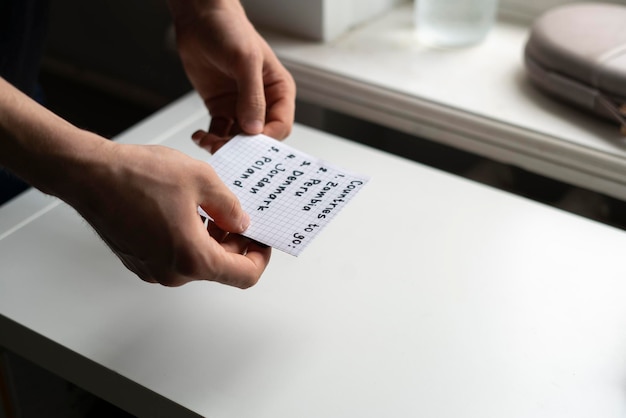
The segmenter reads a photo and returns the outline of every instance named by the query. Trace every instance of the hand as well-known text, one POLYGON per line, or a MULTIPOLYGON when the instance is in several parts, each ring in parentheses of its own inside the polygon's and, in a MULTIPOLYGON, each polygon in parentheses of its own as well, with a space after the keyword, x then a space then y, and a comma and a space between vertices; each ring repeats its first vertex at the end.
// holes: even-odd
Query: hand
POLYGON ((85 183, 70 185, 80 193, 65 193, 64 198, 77 209, 127 267, 145 281, 160 283, 167 286, 178 286, 193 280, 210 280, 242 288, 250 287, 257 282, 269 261, 271 249, 239 235, 249 225, 249 218, 243 211, 237 199, 223 183, 208 164, 191 158, 170 148, 155 146, 122 145, 107 141, 100 145, 99 162, 84 168, 81 177, 85 183), (215 221, 208 231, 196 211, 199 204, 215 221))
POLYGON ((243 288, 255 285, 268 263, 271 250, 239 235, 246 229, 249 219, 242 209, 237 199, 223 183, 209 165, 167 147, 118 144, 77 128, 35 102, 0 78, 0 164, 42 191, 59 197, 75 208, 93 227, 126 266, 144 280, 176 287, 192 280, 211 280, 243 288), (206 229, 197 212, 200 205, 216 222, 206 229))
POLYGON ((198 131, 193 136, 196 143, 213 153, 230 138, 239 133, 255 134, 262 133, 277 139, 284 139, 290 132, 293 124, 295 104, 295 84, 292 77, 279 61, 269 46, 257 32, 247 18, 243 9, 237 0, 210 1, 208 6, 201 9, 191 6, 189 2, 170 0, 176 27, 177 42, 181 58, 189 79, 204 101, 212 117, 208 132, 198 131))

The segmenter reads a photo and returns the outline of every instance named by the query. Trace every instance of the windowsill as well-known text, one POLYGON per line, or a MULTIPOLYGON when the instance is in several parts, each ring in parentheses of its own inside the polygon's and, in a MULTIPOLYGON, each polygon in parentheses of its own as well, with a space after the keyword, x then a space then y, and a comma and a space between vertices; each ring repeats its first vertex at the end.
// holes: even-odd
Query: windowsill
POLYGON ((421 137, 431 139, 502 162, 518 166, 540 174, 622 199, 626 199, 626 143, 619 133, 618 127, 548 98, 532 86, 526 76, 523 61, 523 48, 528 35, 528 27, 517 23, 499 22, 484 42, 473 48, 453 50, 433 49, 420 45, 415 37, 412 19, 412 5, 400 7, 381 17, 346 34, 336 41, 324 44, 290 38, 274 34, 266 34, 267 39, 297 80, 299 99, 421 137))

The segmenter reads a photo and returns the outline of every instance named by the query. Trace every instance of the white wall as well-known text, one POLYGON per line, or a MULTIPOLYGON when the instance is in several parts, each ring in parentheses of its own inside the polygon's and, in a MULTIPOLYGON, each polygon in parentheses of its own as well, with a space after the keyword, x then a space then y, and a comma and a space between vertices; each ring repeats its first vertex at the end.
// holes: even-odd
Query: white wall
POLYGON ((320 41, 330 41, 356 25, 381 14, 395 6, 410 0, 241 0, 251 21, 257 25, 264 26, 305 38, 320 41))

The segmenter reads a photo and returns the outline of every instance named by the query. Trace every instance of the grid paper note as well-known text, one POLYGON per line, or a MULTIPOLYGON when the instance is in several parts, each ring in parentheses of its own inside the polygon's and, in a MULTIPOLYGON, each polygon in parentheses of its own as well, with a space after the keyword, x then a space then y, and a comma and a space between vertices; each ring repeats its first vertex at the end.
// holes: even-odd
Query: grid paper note
MULTIPOLYGON (((295 256, 299 255, 314 238, 367 182, 369 178, 348 172, 293 148, 283 143, 263 135, 247 136, 240 135, 232 139, 211 157, 208 161, 220 177, 239 199, 244 210, 250 215, 251 225, 242 235, 295 256)), ((203 210, 199 209, 200 213, 206 216, 203 210)))

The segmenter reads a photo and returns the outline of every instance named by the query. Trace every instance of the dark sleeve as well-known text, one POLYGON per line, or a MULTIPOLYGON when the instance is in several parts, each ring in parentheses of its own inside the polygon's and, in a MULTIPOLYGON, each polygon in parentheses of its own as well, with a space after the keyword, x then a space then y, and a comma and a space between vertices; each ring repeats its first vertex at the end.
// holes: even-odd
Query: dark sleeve
MULTIPOLYGON (((37 80, 47 27, 47 21, 49 6, 49 0, 0 0, 0 76, 28 95, 37 100, 39 99, 37 80)), ((0 205, 28 188, 28 185, 18 178, 0 167, 0 205)))
POLYGON ((49 0, 0 0, 0 76, 30 96, 35 98, 37 90, 37 81, 47 26, 47 21, 49 6, 49 0))

